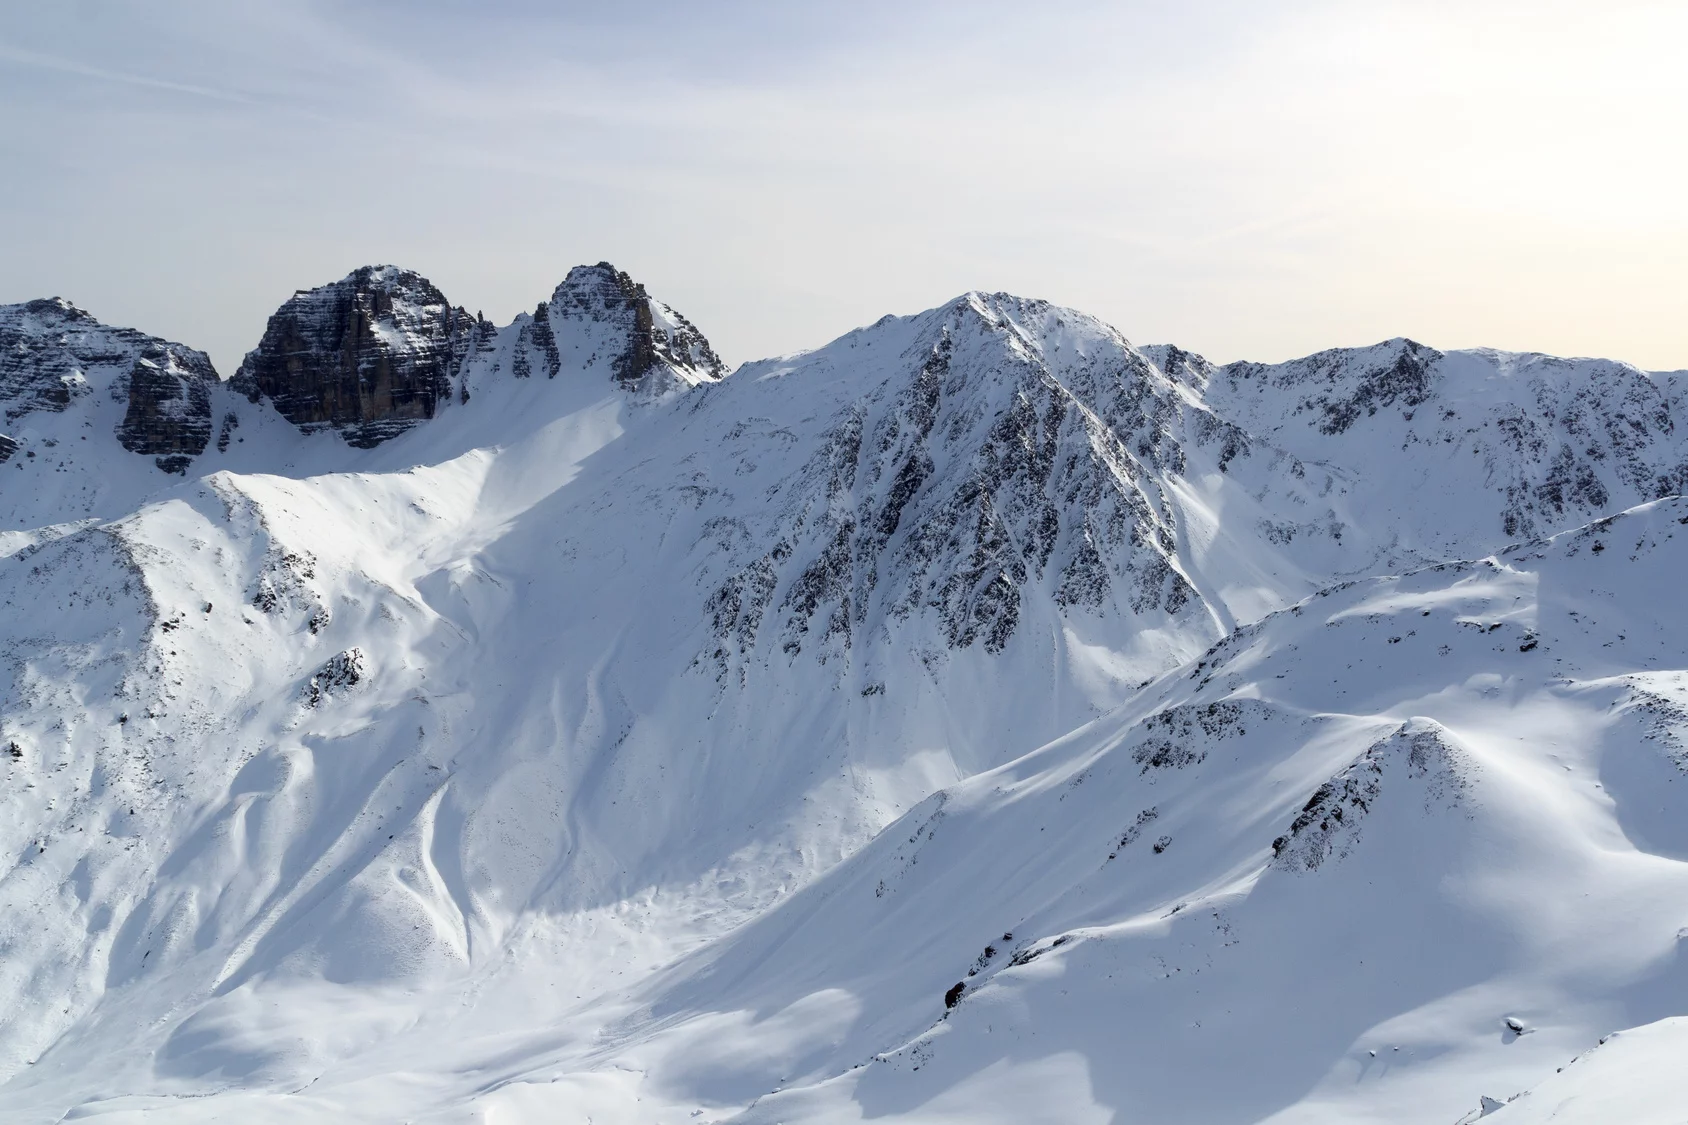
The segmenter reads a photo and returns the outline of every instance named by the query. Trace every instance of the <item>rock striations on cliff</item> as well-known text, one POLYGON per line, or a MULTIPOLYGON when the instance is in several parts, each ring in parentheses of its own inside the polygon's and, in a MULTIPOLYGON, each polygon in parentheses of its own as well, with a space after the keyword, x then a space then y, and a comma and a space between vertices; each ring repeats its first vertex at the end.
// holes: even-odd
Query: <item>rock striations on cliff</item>
POLYGON ((353 446, 371 447, 433 417, 450 395, 453 378, 478 339, 494 332, 489 323, 449 304, 437 288, 420 274, 392 266, 365 266, 331 284, 297 292, 272 315, 260 344, 246 356, 232 383, 254 403, 265 398, 284 417, 305 432, 332 428, 353 446))
POLYGON ((450 303, 432 283, 415 272, 391 266, 362 267, 338 282, 294 294, 271 318, 260 345, 247 355, 232 384, 254 403, 264 399, 302 431, 336 430, 352 447, 373 447, 433 417, 454 400, 465 402, 486 377, 555 378, 565 367, 602 368, 615 384, 646 399, 724 377, 726 369, 696 326, 607 262, 573 268, 548 300, 502 329, 450 303))
POLYGON ((112 429, 124 450, 155 458, 159 469, 180 474, 209 442, 212 425, 211 392, 220 379, 205 353, 131 329, 107 326, 66 300, 54 298, 0 307, 0 403, 6 433, 0 436, 0 463, 8 460, 26 445, 16 430, 31 429, 30 415, 63 414, 79 403, 99 398, 120 405, 123 413, 112 429))

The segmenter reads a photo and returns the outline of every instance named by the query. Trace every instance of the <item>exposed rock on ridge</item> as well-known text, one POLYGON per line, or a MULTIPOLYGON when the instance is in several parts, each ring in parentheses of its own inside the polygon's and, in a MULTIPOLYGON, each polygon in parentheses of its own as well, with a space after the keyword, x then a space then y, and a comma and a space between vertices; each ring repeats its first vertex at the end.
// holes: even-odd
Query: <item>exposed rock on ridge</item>
POLYGON ((616 385, 645 398, 721 379, 727 370, 697 327, 608 263, 573 268, 549 299, 502 330, 450 302, 420 274, 390 266, 363 267, 337 282, 296 294, 273 315, 259 346, 247 356, 232 384, 255 402, 267 397, 282 415, 306 432, 335 428, 351 446, 371 447, 434 416, 454 398, 468 402, 472 387, 489 378, 554 378, 568 365, 587 371, 603 364, 616 385))
POLYGON ((175 353, 151 344, 133 364, 128 379, 126 415, 117 432, 120 443, 132 452, 157 455, 157 465, 169 472, 184 473, 192 458, 205 451, 211 432, 211 390, 219 380, 202 353, 190 353, 205 365, 201 369, 184 368, 175 353))
POLYGON ((1399 448, 1403 463, 1455 492, 1477 481, 1500 502, 1488 533, 1526 539, 1562 526, 1688 489, 1688 445, 1676 426, 1681 407, 1681 373, 1647 373, 1627 364, 1482 350, 1445 353, 1403 338, 1364 348, 1331 350, 1281 364, 1236 363, 1212 370, 1202 386, 1203 399, 1217 412, 1306 458, 1363 465, 1387 448, 1399 448))
MULTIPOLYGON (((113 401, 127 404, 126 413, 115 429, 120 445, 132 452, 156 457, 159 468, 180 473, 206 447, 211 432, 211 391, 220 381, 208 357, 202 352, 131 329, 107 326, 63 299, 53 298, 0 308, 0 403, 8 426, 37 411, 62 413, 75 401, 105 388, 113 401)), ((20 443, 8 437, 0 445, 0 462, 8 459, 20 443)))
POLYGON ((450 306, 438 289, 418 273, 389 266, 362 267, 338 282, 297 293, 271 317, 260 345, 246 356, 233 384, 254 402, 265 396, 285 418, 307 432, 333 427, 353 446, 371 447, 433 416, 450 397, 453 375, 492 326, 463 309, 450 306))
POLYGON ((657 394, 723 378, 727 370, 701 332, 690 321, 665 304, 650 297, 644 286, 606 261, 595 265, 574 267, 554 292, 548 305, 537 309, 532 327, 537 341, 541 328, 549 333, 567 332, 573 325, 603 325, 611 330, 608 360, 615 381, 625 389, 657 394))
POLYGON ((769 503, 754 516, 741 507, 710 520, 710 542, 732 562, 718 558, 708 605, 710 639, 701 661, 723 676, 758 649, 791 657, 806 649, 827 660, 915 615, 934 614, 948 648, 1004 652, 1032 606, 1052 605, 1064 618, 1124 618, 1145 632, 1179 620, 1201 633, 1211 610, 1178 556, 1182 521, 1171 484, 1183 476, 1248 462, 1265 483, 1262 502, 1282 504, 1306 542, 1323 538, 1329 552, 1340 551, 1343 522, 1328 505, 1333 483, 1205 409, 1115 331, 1088 316, 1004 294, 973 295, 913 319, 888 319, 796 360, 749 365, 723 392, 760 379, 810 388, 822 380, 839 399, 823 439, 795 473, 779 468, 765 484, 756 474, 790 433, 774 419, 746 418, 725 432, 720 465, 739 464, 726 480, 701 465, 687 488, 721 494, 760 484, 769 503))

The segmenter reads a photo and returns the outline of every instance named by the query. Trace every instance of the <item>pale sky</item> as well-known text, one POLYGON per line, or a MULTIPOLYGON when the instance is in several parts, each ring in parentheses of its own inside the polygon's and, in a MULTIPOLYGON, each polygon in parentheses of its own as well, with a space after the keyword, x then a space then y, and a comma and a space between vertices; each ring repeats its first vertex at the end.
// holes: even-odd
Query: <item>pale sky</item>
POLYGON ((503 322, 546 297, 571 264, 610 259, 696 322, 730 363, 819 345, 886 312, 912 313, 974 288, 1042 297, 1101 316, 1139 343, 1175 342, 1213 358, 1273 360, 1405 334, 1440 348, 1484 346, 1625 359, 1651 369, 1688 368, 1688 3, 1544 0, 1071 3, 856 1, 848 4, 375 0, 357 3, 52 0, 0 11, 0 302, 63 295, 103 318, 206 348, 228 376, 282 299, 369 262, 394 262, 427 274, 451 299, 503 322))

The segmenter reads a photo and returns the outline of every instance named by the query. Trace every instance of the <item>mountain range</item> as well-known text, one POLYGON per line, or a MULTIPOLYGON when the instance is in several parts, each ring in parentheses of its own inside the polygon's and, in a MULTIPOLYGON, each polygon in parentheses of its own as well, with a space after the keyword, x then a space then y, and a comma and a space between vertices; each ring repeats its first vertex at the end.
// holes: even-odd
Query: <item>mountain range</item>
POLYGON ((1007 294, 971 293, 915 316, 888 316, 810 352, 726 368, 698 327, 609 263, 573 268, 548 298, 503 327, 452 303, 419 273, 377 265, 287 299, 227 379, 194 348, 103 323, 61 298, 0 307, 0 1117, 21 1122, 1162 1122, 1678 1122, 1688 1089, 1671 1059, 1688 1046, 1688 645, 1679 626, 1688 549, 1688 372, 1393 340, 1277 364, 1217 364, 1172 345, 1138 347, 1094 316, 1007 294))

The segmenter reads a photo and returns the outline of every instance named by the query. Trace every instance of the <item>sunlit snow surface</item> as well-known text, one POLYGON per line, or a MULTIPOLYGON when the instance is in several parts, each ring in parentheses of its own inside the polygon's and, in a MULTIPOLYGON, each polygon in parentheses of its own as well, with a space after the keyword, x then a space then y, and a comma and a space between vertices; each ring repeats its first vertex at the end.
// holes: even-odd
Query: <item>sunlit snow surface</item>
POLYGON ((617 391, 575 340, 556 380, 472 371, 468 401, 370 451, 245 408, 237 442, 174 479, 111 444, 77 411, 29 418, 82 448, 46 493, 40 468, 0 467, 10 529, 0 533, 0 1118, 22 1122, 1277 1122, 1455 1122, 1490 1100, 1494 1121, 1680 1121, 1688 916, 1688 643, 1681 630, 1688 508, 1680 499, 1675 381, 1610 364, 1476 353, 1437 356, 1415 375, 1405 341, 1274 368, 1218 368, 1171 349, 1135 350, 1097 321, 1034 302, 978 295, 660 399, 617 391))

